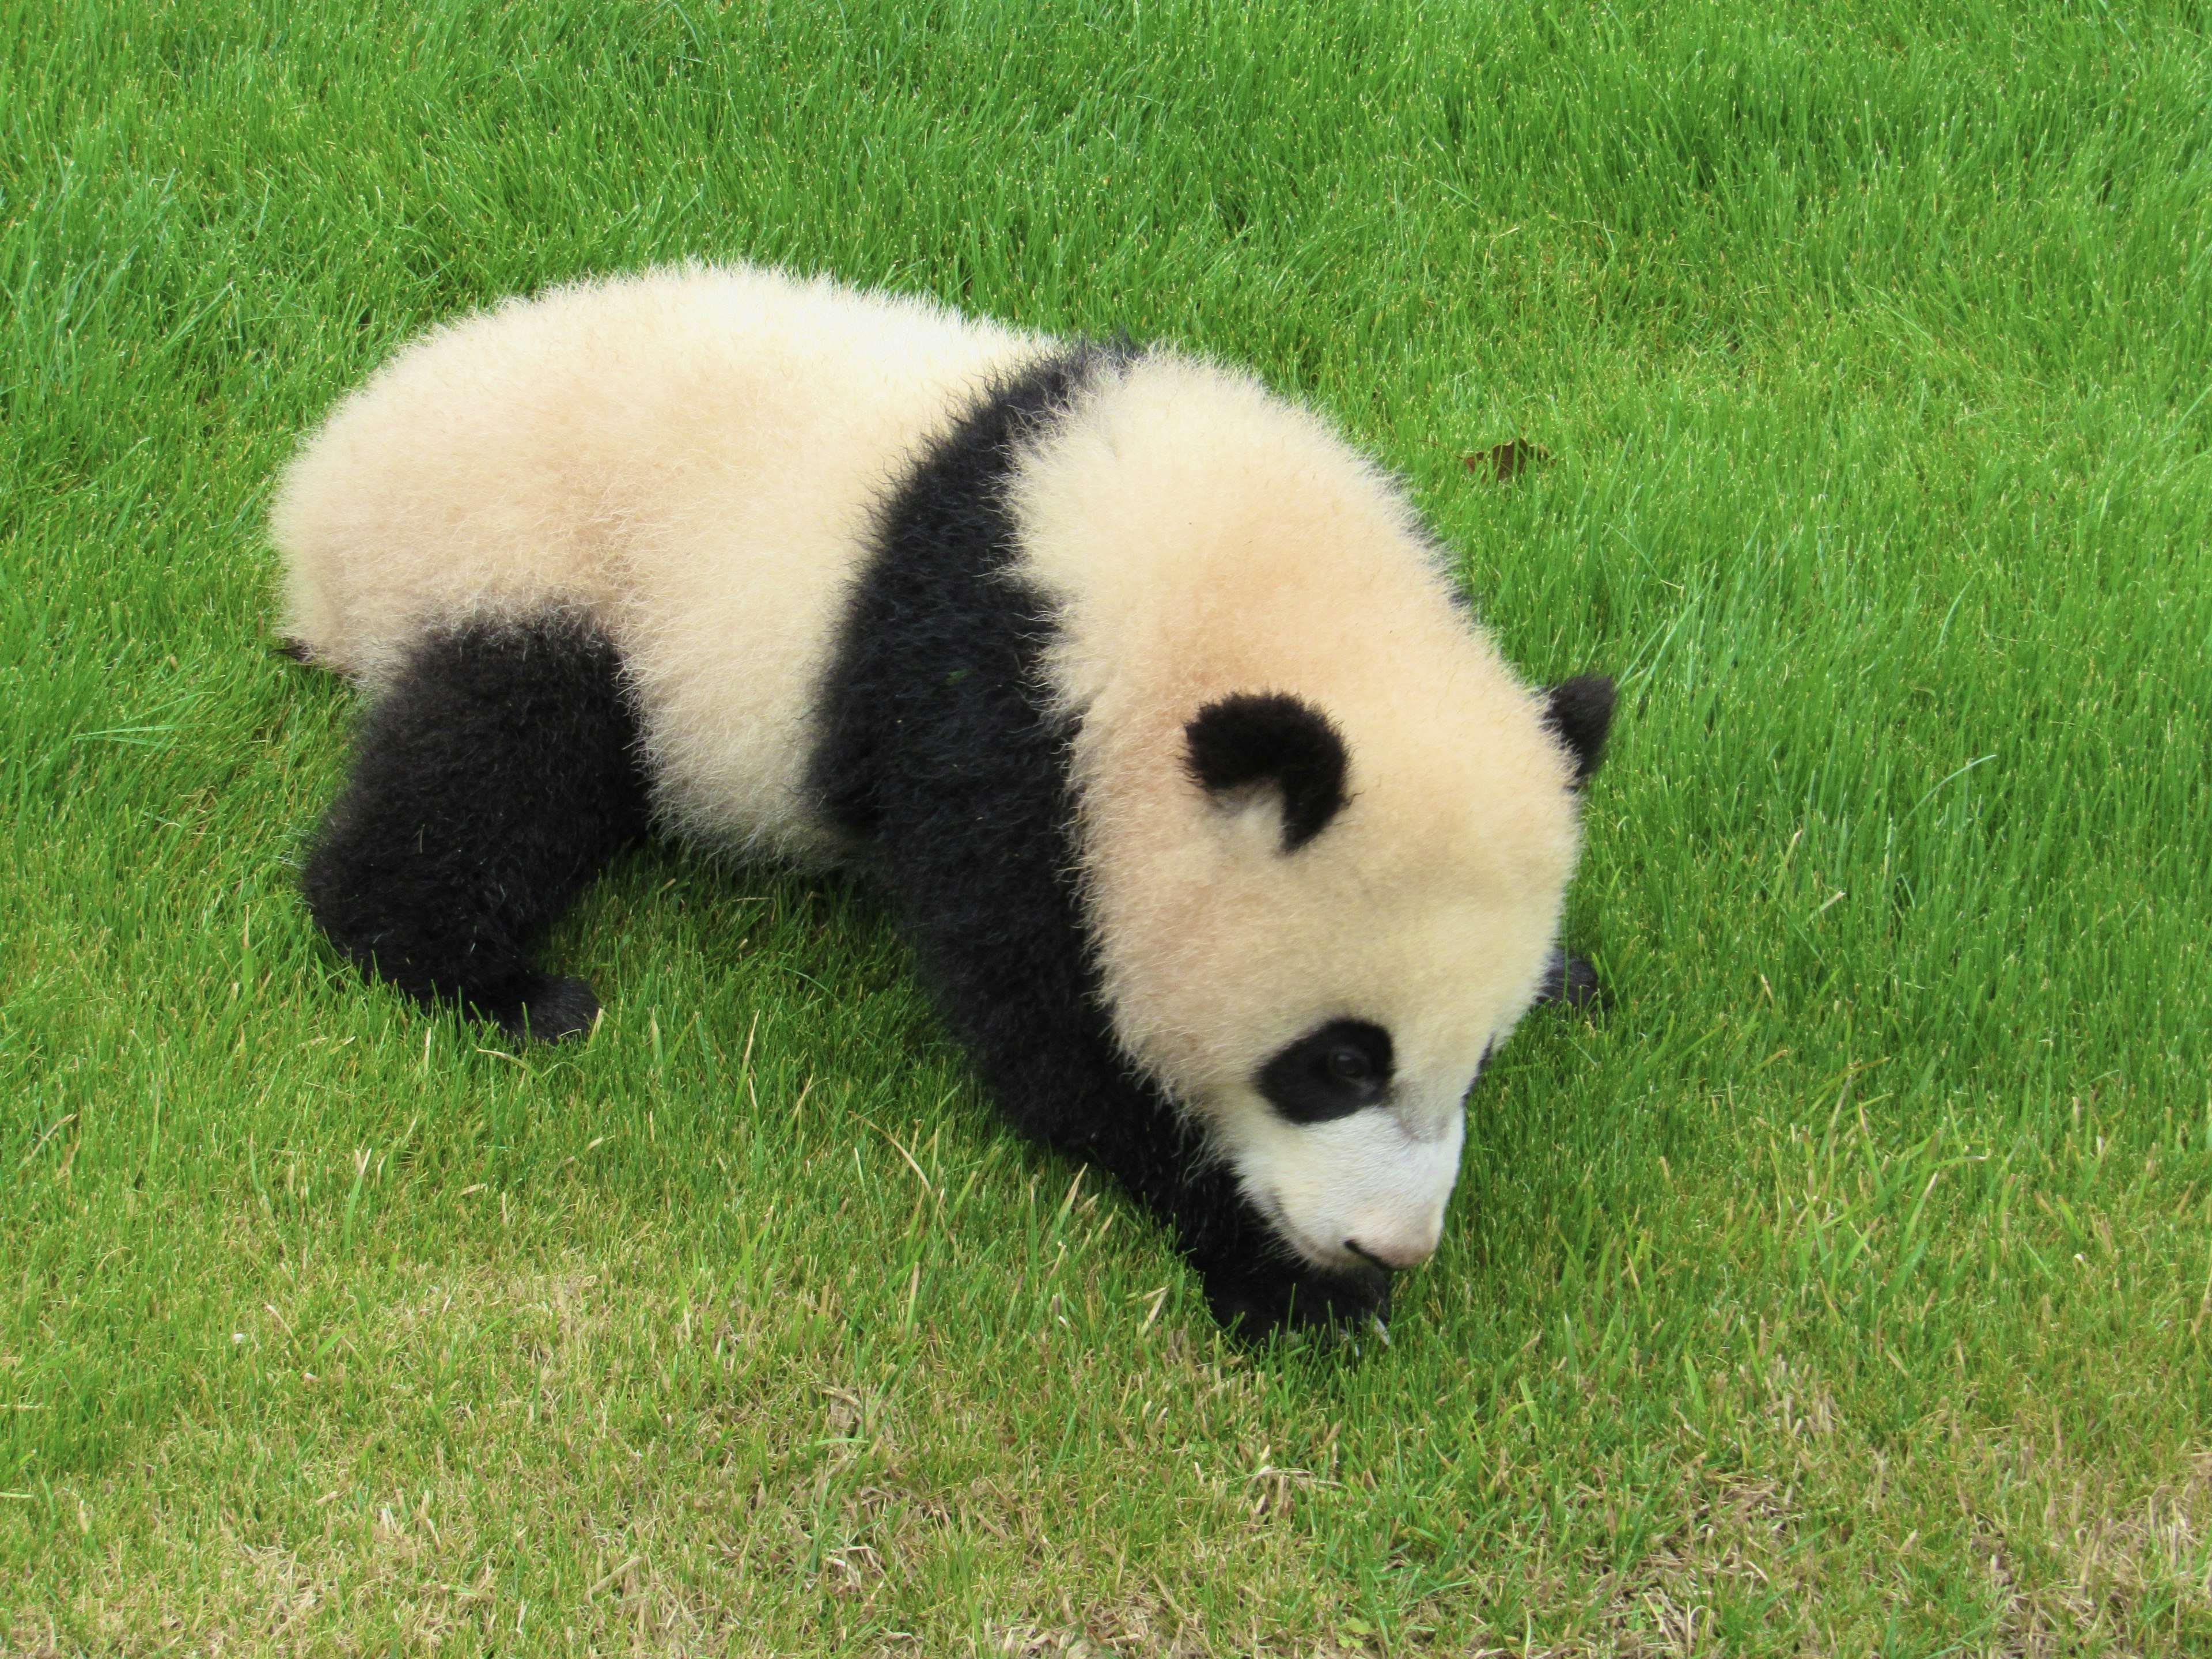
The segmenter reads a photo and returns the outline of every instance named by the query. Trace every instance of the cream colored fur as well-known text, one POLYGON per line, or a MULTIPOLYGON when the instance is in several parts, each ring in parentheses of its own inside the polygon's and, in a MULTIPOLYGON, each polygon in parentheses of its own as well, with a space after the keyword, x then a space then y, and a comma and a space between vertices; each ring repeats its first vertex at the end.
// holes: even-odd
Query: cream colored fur
MULTIPOLYGON (((1218 367, 1157 353, 1110 374, 1029 454, 1012 492, 1030 580, 1060 607, 1063 634, 1049 669, 1061 708, 1083 720, 1075 756, 1090 906, 1112 1017, 1126 1048, 1199 1119, 1297 1250, 1342 1266, 1347 1243, 1402 1265, 1431 1251, 1459 1161, 1462 1097, 1487 1044, 1506 1034, 1531 1001, 1578 848, 1568 761, 1488 638, 1458 610, 1401 494, 1314 418, 1218 367), (1237 691, 1297 693, 1325 711, 1348 738, 1350 803, 1317 839, 1285 856, 1271 798, 1212 802, 1185 775, 1183 726, 1206 702, 1237 691), (1282 1045, 1338 1017, 1388 1028, 1398 1058, 1395 1105, 1304 1129, 1281 1121, 1255 1091, 1257 1068, 1282 1045)), ((888 489, 973 392, 1053 343, 906 301, 751 270, 689 268, 558 289, 443 328, 407 349, 334 413, 285 476, 271 530, 288 562, 289 629, 323 664, 377 685, 431 622, 561 603, 591 612, 612 632, 635 679, 664 819, 695 838, 817 860, 837 851, 801 788, 839 606, 888 489)))
POLYGON ((271 536, 287 559, 288 630, 326 665, 378 685, 428 621, 564 603, 597 617, 614 635, 638 689, 664 821, 695 839, 818 862, 836 849, 802 797, 818 682, 846 586, 868 548, 873 514, 903 466, 979 390, 1050 343, 957 317, 927 301, 870 295, 757 269, 689 267, 556 289, 441 328, 407 348, 337 409, 286 473, 272 516, 271 536))

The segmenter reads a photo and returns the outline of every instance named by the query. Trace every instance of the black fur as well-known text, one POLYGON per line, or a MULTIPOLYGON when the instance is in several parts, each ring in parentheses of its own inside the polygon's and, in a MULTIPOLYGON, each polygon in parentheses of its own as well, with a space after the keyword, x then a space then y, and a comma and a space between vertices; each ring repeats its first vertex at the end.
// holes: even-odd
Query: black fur
POLYGON ((401 676, 363 720, 351 775, 307 857, 303 887, 313 915, 337 945, 364 971, 390 981, 425 1005, 456 1000, 516 1036, 550 1040, 591 1028, 600 1006, 584 980, 545 975, 532 958, 544 933, 584 885, 648 824, 646 784, 638 754, 638 725, 613 645, 588 622, 555 612, 521 621, 477 622, 430 634, 416 647, 401 676))
POLYGON ((1614 682, 1606 676, 1584 676, 1564 681, 1549 689, 1545 723, 1564 743, 1577 760, 1574 785, 1579 788, 1596 771, 1614 709, 1616 696, 1614 682))
POLYGON ((1049 714, 1041 665, 1055 627, 1044 599, 1005 577, 1018 555, 1002 491, 1024 435, 1060 414, 1091 376, 1115 372, 1118 356, 1094 349, 1043 363, 981 400, 896 493, 882 519, 878 551, 854 590, 825 694, 825 731, 814 765, 814 784, 830 818, 866 844, 871 864, 902 912, 948 1022, 969 1048, 1006 1115, 1021 1130, 1103 1167, 1172 1226, 1221 1322, 1259 1336, 1285 1323, 1317 1324, 1386 1311, 1389 1274, 1328 1275, 1291 1258, 1224 1166, 1206 1161, 1175 1109, 1122 1061, 1104 1013, 1071 876, 1076 862, 1066 758, 1072 732, 1049 714))
POLYGON ((1282 851, 1296 852, 1321 832, 1343 805, 1346 755, 1341 734, 1320 709, 1286 694, 1238 694, 1206 705, 1186 725, 1187 764, 1193 779, 1211 795, 1269 782, 1279 789, 1282 804, 1282 851))

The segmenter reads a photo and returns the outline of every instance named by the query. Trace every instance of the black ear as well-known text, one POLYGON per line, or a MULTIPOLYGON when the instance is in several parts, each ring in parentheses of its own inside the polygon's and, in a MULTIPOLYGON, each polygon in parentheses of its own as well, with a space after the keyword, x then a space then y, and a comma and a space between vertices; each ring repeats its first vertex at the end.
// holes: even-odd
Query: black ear
POLYGON ((1287 694, 1237 694, 1206 705, 1185 726, 1189 775, 1211 795, 1266 782, 1279 787, 1282 797, 1284 853, 1295 852, 1322 832, 1343 805, 1346 754, 1342 735, 1318 708, 1287 694))
POLYGON ((1608 676, 1586 676, 1568 679, 1549 689, 1545 723, 1574 756, 1577 764, 1574 784, 1579 788, 1596 770, 1614 709, 1616 696, 1614 683, 1608 676))

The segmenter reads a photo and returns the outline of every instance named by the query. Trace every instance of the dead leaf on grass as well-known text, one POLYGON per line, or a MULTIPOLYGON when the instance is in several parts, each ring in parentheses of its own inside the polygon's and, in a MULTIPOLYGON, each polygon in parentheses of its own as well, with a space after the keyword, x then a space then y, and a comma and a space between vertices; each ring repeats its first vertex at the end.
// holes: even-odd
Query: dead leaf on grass
POLYGON ((1532 465, 1547 463, 1552 458, 1550 451, 1526 438, 1516 437, 1482 451, 1462 456, 1463 464, 1471 472, 1486 472, 1498 483, 1510 482, 1532 465))

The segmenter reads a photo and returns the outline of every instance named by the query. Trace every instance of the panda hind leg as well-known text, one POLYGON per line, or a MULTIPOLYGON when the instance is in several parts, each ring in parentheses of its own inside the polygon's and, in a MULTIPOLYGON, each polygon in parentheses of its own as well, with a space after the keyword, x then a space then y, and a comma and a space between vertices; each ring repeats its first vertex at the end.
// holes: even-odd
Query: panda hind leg
POLYGON ((519 1039, 550 1041, 592 1028, 600 1006, 586 981, 543 973, 535 951, 555 921, 621 849, 646 833, 650 813, 635 714, 614 645, 590 622, 566 611, 527 617, 480 620, 435 630, 417 643, 400 675, 364 718, 349 777, 307 856, 302 885, 312 915, 338 949, 367 975, 388 981, 427 1006, 455 1001, 519 1039))

